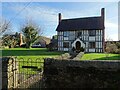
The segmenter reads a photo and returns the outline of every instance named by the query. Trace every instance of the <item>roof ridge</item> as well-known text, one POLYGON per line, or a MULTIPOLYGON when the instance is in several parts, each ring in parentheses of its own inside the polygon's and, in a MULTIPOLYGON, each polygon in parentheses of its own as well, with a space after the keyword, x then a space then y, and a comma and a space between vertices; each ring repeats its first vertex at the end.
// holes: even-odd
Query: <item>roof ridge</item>
POLYGON ((92 17, 87 17, 75 18, 66 19, 62 19, 62 21, 67 20, 71 20, 82 19, 94 18, 101 18, 101 16, 96 16, 92 17))

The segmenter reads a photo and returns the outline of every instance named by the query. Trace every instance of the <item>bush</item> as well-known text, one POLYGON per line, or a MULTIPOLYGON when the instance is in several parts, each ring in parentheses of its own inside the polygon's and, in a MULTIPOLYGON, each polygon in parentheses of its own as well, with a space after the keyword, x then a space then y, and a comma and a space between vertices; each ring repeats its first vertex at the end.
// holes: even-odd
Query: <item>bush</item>
POLYGON ((120 54, 120 48, 115 51, 117 52, 115 53, 120 54))
POLYGON ((80 48, 80 52, 84 52, 85 49, 82 47, 80 48))
POLYGON ((49 51, 53 51, 53 47, 52 43, 48 44, 46 47, 49 51))
POLYGON ((120 48, 120 42, 117 42, 116 44, 118 48, 119 50, 120 48))
POLYGON ((106 50, 107 53, 117 53, 117 49, 118 49, 116 45, 117 44, 111 44, 107 45, 105 50, 106 50))

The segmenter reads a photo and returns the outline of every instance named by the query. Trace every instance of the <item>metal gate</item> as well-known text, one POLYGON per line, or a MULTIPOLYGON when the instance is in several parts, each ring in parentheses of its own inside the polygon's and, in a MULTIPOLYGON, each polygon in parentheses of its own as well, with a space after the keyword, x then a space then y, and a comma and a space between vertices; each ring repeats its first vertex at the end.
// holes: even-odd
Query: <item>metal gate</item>
POLYGON ((41 89, 43 85, 42 86, 43 77, 42 79, 43 73, 43 66, 44 60, 40 58, 38 58, 34 60, 31 58, 30 58, 26 60, 24 58, 20 58, 16 60, 18 66, 18 70, 15 74, 18 76, 16 78, 15 76, 15 81, 17 81, 17 88, 24 89, 28 88, 31 89, 41 89))

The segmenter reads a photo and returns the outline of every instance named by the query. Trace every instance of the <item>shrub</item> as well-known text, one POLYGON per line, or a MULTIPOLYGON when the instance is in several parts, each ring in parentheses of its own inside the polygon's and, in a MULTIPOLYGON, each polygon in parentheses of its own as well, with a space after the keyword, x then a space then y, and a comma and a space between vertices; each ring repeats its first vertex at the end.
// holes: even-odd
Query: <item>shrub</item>
POLYGON ((120 48, 115 51, 117 52, 115 53, 120 54, 120 48))
POLYGON ((81 52, 84 52, 85 49, 82 47, 80 49, 81 52))
POLYGON ((120 42, 117 42, 116 44, 118 48, 119 50, 120 48, 120 42))
POLYGON ((106 52, 109 53, 116 53, 117 51, 116 50, 118 49, 116 45, 117 44, 110 44, 106 46, 106 52))
POLYGON ((46 46, 46 47, 49 51, 53 51, 53 44, 51 43, 46 46))

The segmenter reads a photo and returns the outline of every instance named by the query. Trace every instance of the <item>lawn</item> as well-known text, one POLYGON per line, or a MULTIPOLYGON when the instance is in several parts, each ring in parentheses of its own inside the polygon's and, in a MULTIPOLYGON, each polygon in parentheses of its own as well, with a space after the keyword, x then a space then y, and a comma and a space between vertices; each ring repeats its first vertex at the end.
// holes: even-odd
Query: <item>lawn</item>
POLYGON ((82 58, 80 59, 83 60, 120 60, 120 54, 110 54, 108 55, 104 53, 91 53, 87 54, 84 54, 82 58))
POLYGON ((50 56, 48 55, 52 56, 59 55, 62 53, 60 52, 56 52, 58 51, 54 52, 56 51, 52 52, 49 51, 45 48, 33 48, 29 49, 23 48, 13 48, 9 49, 6 49, 2 50, 2 56, 50 56))
POLYGON ((23 48, 12 48, 10 49, 3 49, 2 52, 2 56, 14 56, 16 57, 18 62, 19 62, 19 66, 20 72, 30 74, 28 73, 32 74, 31 73, 35 74, 37 71, 38 70, 43 67, 44 58, 49 58, 56 57, 62 54, 63 54, 63 52, 51 51, 51 52, 49 51, 45 48, 33 48, 29 49, 23 48), (33 68, 23 68, 23 66, 30 66, 37 67, 37 69, 33 68))

